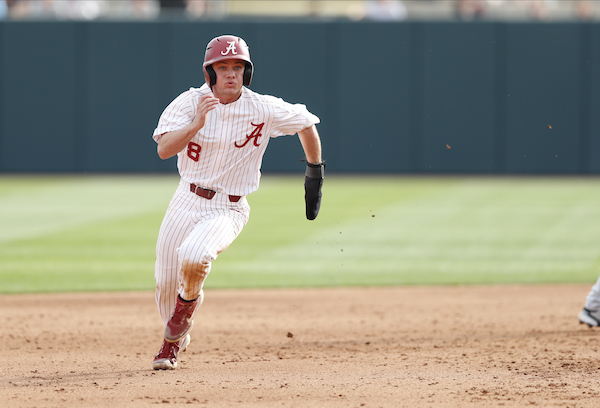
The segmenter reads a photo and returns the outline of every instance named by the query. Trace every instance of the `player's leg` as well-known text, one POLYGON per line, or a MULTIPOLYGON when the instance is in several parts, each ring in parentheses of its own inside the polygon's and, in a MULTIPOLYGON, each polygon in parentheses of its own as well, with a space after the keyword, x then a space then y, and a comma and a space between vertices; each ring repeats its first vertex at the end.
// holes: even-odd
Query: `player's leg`
POLYGON ((583 310, 579 313, 579 319, 582 324, 587 324, 591 327, 600 325, 600 276, 595 284, 594 284, 586 298, 585 306, 583 310))
MULTIPOLYGON (((156 252, 155 276, 156 284, 155 296, 158 309, 164 324, 166 325, 175 307, 179 285, 177 249, 191 231, 195 223, 193 215, 194 200, 185 191, 181 186, 174 195, 170 203, 160 228, 157 241, 156 252)), ((155 370, 168 369, 176 369, 178 353, 185 350, 190 342, 190 336, 188 335, 178 342, 170 343, 164 340, 160 350, 152 362, 152 366, 155 370)))
POLYGON ((226 208, 219 208, 206 215, 203 220, 198 223, 184 241, 178 251, 179 262, 181 266, 179 293, 184 300, 192 300, 198 297, 206 278, 210 272, 212 263, 222 251, 226 249, 237 237, 244 227, 248 219, 248 214, 226 208))
POLYGON ((249 207, 245 201, 233 205, 220 197, 201 204, 205 207, 202 217, 182 244, 178 251, 180 269, 179 280, 179 295, 177 299, 174 312, 165 329, 165 340, 170 341, 177 341, 186 335, 191 328, 195 310, 203 301, 203 285, 211 269, 212 263, 222 251, 226 249, 237 237, 244 227, 248 219, 249 207))
POLYGON ((156 283, 155 296, 157 306, 164 324, 168 322, 175 307, 179 286, 179 267, 177 250, 192 230, 196 220, 194 204, 196 199, 188 194, 185 189, 179 188, 173 197, 170 203, 160 228, 157 241, 156 250, 155 279, 156 283))

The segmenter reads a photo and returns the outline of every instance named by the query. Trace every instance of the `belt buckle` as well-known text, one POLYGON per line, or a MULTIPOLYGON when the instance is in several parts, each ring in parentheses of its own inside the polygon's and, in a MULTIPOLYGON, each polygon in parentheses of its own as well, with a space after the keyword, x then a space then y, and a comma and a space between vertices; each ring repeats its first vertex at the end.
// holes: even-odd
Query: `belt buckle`
POLYGON ((192 192, 197 195, 201 197, 205 198, 209 200, 213 198, 216 194, 217 192, 213 190, 203 188, 192 183, 190 183, 191 191, 192 192))

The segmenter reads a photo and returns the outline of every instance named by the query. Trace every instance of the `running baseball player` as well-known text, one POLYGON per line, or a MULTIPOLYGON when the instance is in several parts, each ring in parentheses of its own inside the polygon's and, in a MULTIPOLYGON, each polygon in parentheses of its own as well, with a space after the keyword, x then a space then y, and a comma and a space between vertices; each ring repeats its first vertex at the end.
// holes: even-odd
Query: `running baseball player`
POLYGON ((596 283, 592 287, 586 298, 585 305, 583 309, 579 314, 579 320, 581 324, 586 324, 590 327, 600 326, 600 276, 596 283))
POLYGON ((254 70, 247 44, 243 39, 230 35, 222 35, 211 40, 206 47, 203 68, 206 83, 199 88, 190 88, 169 104, 162 114, 153 135, 159 155, 163 160, 177 155, 178 170, 181 177, 179 185, 169 205, 159 231, 156 250, 157 257, 155 266, 156 302, 165 327, 163 345, 151 364, 154 369, 176 369, 179 352, 188 347, 195 310, 204 301, 203 285, 217 256, 231 244, 247 223, 250 211, 246 196, 258 189, 262 159, 270 138, 297 133, 306 156, 305 189, 306 216, 310 221, 317 217, 321 201, 321 191, 324 175, 320 138, 314 125, 321 121, 301 104, 291 104, 276 97, 258 94, 249 89, 254 70))

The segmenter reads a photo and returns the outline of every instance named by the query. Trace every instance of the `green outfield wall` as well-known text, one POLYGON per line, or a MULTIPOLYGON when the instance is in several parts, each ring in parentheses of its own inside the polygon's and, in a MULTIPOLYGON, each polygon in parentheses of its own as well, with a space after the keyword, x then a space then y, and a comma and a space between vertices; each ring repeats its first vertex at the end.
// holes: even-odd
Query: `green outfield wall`
MULTIPOLYGON (((321 118, 320 130, 329 172, 418 173, 600 174, 600 23, 415 22, 383 23, 274 21, 264 22, 0 22, 0 172, 175 172, 175 160, 159 160, 151 136, 160 114, 169 102, 191 86, 198 87, 204 82, 201 67, 205 44, 217 34, 241 35, 249 44, 255 68, 252 90, 281 97, 290 102, 303 103, 321 118)), ((271 140, 262 169, 266 172, 303 171, 302 151, 296 136, 271 140)))

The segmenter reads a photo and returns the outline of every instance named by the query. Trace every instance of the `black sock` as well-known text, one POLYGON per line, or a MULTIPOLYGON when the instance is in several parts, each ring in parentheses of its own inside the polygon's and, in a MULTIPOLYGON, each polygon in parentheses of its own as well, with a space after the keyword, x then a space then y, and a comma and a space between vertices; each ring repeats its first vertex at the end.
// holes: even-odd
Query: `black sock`
POLYGON ((195 302, 198 298, 191 300, 187 300, 183 299, 179 294, 178 297, 178 298, 182 301, 186 303, 190 303, 195 302))

